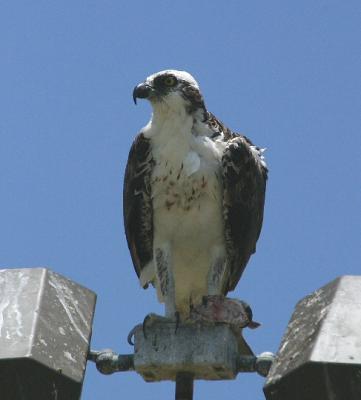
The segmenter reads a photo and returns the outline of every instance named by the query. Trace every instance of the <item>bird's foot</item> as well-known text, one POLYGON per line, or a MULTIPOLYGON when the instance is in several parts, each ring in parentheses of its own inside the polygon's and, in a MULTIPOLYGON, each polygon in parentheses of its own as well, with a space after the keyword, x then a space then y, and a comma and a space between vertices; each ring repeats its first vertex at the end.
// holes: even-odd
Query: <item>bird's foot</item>
POLYGON ((127 337, 127 340, 130 345, 134 345, 133 337, 138 329, 142 329, 143 334, 146 339, 147 337, 147 329, 148 329, 157 322, 161 321, 163 322, 168 319, 166 317, 160 316, 154 313, 151 313, 146 315, 142 323, 135 326, 129 333, 127 337))
POLYGON ((147 338, 147 332, 154 324, 159 323, 164 323, 175 324, 175 333, 177 332, 180 322, 180 317, 179 312, 175 312, 173 317, 166 317, 162 316, 152 313, 148 314, 144 319, 142 326, 145 339, 147 338))
POLYGON ((164 322, 165 318, 166 317, 160 316, 154 313, 149 313, 151 314, 147 314, 143 321, 142 325, 142 329, 145 340, 147 337, 147 329, 154 325, 157 322, 164 322))
POLYGON ((180 316, 179 312, 175 312, 173 317, 167 317, 158 315, 154 313, 151 313, 146 316, 141 324, 136 325, 128 334, 127 339, 128 343, 133 346, 134 344, 133 338, 137 330, 141 329, 143 333, 144 338, 147 339, 148 333, 154 325, 159 324, 174 324, 174 333, 177 333, 180 323, 180 316))

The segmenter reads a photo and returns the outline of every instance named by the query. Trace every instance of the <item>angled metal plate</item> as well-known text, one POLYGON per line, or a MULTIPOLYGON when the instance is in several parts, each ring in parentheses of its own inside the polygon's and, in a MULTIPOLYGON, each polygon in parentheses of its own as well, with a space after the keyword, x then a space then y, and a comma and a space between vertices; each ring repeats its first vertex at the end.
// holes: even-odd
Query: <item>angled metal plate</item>
POLYGON ((269 374, 264 389, 265 393, 268 400, 292 399, 297 400, 354 400, 361 399, 361 276, 344 276, 335 280, 301 300, 297 305, 269 374))
POLYGON ((84 376, 89 345, 96 299, 96 295, 88 289, 73 282, 68 279, 45 268, 33 268, 31 269, 14 269, 0 270, 0 391, 8 400, 23 399, 49 399, 66 400, 79 399, 84 376), (26 397, 21 397, 22 392, 26 393, 26 397))

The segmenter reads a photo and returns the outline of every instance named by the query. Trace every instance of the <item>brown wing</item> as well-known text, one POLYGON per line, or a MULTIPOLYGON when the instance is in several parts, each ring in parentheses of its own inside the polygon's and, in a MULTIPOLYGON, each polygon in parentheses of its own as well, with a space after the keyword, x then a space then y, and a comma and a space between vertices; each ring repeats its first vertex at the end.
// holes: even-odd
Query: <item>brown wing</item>
POLYGON ((136 273, 139 277, 143 268, 153 259, 153 211, 151 195, 151 187, 150 182, 152 169, 154 164, 151 156, 150 141, 141 133, 135 139, 130 150, 125 173, 123 195, 123 212, 126 237, 136 273))
POLYGON ((262 225, 267 175, 267 170, 261 158, 261 151, 254 146, 252 151, 252 144, 246 137, 234 134, 232 134, 233 138, 229 140, 222 158, 223 178, 223 199, 227 260, 230 267, 228 284, 226 288, 227 292, 235 288, 243 272, 250 257, 256 251, 256 243, 259 237, 262 225))

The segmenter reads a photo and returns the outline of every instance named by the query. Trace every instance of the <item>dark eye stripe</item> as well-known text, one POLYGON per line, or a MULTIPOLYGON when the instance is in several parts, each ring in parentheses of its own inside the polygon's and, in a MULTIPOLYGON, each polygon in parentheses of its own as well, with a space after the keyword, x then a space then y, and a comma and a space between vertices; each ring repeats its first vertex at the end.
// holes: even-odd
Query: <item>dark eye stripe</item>
POLYGON ((177 83, 178 82, 176 77, 172 75, 163 75, 155 78, 154 83, 155 86, 160 88, 167 87, 172 87, 176 85, 177 83))

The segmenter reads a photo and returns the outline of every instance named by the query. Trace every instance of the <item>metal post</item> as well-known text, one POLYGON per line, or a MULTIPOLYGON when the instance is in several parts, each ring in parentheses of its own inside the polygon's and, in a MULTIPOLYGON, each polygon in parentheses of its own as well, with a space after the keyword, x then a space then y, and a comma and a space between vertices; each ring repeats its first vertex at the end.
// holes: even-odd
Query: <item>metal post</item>
POLYGON ((179 372, 176 376, 175 400, 193 400, 193 399, 194 378, 193 374, 185 372, 179 372))

